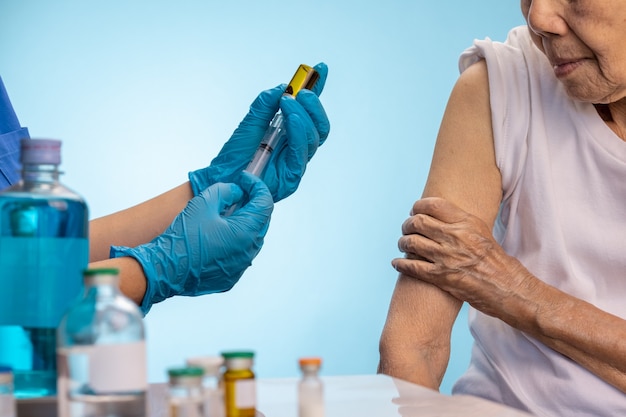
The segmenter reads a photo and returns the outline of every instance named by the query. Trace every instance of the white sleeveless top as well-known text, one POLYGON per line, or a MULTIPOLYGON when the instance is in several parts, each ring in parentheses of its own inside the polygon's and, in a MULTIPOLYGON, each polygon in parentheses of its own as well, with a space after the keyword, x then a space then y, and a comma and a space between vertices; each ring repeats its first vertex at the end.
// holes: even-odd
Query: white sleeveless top
MULTIPOLYGON (((622 318, 626 318, 626 145, 601 119, 591 104, 576 102, 568 97, 545 57, 531 41, 527 27, 512 29, 505 44, 487 40, 478 41, 461 55, 459 66, 461 71, 481 58, 485 57, 488 67, 496 160, 502 176, 503 200, 493 233, 507 253, 519 259, 533 274, 551 285, 622 318)), ((569 359, 500 321, 472 309, 470 313, 470 327, 475 340, 469 369, 456 383, 453 392, 476 395, 529 411, 538 416, 626 416, 626 396, 569 359)))

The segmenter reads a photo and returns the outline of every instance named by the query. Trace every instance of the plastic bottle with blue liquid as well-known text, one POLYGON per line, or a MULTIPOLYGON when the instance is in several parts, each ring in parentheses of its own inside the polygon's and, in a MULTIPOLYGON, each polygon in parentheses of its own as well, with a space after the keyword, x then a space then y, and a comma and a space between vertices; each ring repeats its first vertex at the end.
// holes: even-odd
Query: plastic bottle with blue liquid
POLYGON ((82 273, 88 262, 88 210, 85 201, 77 194, 60 183, 59 175, 61 141, 49 139, 23 139, 21 143, 22 178, 17 184, 0 192, 0 361, 13 367, 15 397, 21 399, 56 395, 56 329, 65 312, 80 296, 83 288, 82 273))

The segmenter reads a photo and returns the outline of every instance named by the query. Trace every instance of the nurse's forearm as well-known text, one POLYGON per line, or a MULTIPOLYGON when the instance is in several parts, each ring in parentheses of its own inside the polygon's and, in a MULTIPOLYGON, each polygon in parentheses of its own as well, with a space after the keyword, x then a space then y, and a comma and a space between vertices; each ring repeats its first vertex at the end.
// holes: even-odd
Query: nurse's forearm
POLYGON ((146 279, 142 267, 134 258, 128 257, 121 257, 89 263, 89 268, 117 268, 120 272, 120 289, 124 294, 138 305, 142 302, 146 289, 146 279))
POLYGON ((177 214, 183 210, 189 200, 194 196, 189 181, 156 197, 132 207, 91 221, 90 226, 90 262, 95 262, 109 258, 109 251, 111 245, 133 247, 150 241, 162 233, 171 223, 177 214))

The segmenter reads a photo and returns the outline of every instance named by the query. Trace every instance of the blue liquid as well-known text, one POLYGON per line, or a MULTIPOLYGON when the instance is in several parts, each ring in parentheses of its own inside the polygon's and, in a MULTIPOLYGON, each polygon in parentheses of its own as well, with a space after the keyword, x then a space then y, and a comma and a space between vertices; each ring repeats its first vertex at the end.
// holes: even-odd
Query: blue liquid
POLYGON ((56 394, 56 329, 64 313, 82 292, 82 273, 88 262, 88 219, 87 206, 81 198, 58 184, 47 184, 42 190, 18 190, 10 189, 0 195, 0 289, 0 363, 11 365, 14 370, 15 397, 20 398, 30 398, 56 394))

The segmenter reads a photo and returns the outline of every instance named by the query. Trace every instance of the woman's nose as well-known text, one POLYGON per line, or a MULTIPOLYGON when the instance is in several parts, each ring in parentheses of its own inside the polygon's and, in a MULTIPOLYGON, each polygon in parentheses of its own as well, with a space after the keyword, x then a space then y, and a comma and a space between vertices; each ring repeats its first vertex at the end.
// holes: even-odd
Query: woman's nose
POLYGON ((564 16, 562 2, 561 0, 534 0, 530 2, 526 17, 527 22, 531 30, 538 35, 544 37, 563 35, 568 30, 568 26, 564 16))

